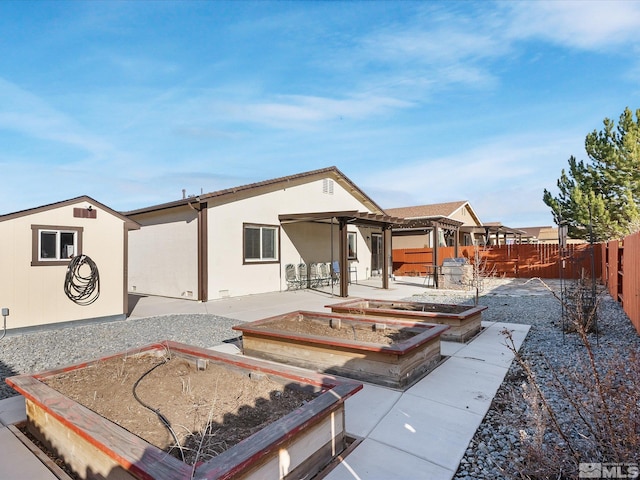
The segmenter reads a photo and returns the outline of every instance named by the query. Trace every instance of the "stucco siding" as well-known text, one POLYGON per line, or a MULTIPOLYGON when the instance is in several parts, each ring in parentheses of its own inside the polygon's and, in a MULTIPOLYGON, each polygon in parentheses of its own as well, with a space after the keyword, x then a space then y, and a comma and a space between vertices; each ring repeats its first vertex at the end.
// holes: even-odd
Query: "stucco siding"
POLYGON ((466 205, 461 208, 457 210, 454 214, 449 216, 451 219, 463 222, 463 226, 479 226, 478 222, 475 219, 472 213, 467 205, 466 205))
POLYGON ((133 217, 143 228, 129 233, 129 291, 137 293, 186 298, 197 298, 198 282, 197 274, 198 266, 197 246, 198 238, 197 212, 186 205, 169 211, 155 212, 133 217))
POLYGON ((79 320, 123 315, 124 273, 124 221, 92 204, 92 208, 97 210, 96 218, 74 218, 73 210, 78 207, 87 208, 87 201, 26 215, 0 222, 0 263, 3 273, 0 277, 0 307, 8 307, 11 311, 6 323, 8 328, 21 328, 79 320), (97 265, 100 277, 100 296, 92 305, 80 306, 68 298, 63 290, 67 265, 32 265, 33 234, 32 225, 82 228, 82 253, 89 256, 97 265))
MULTIPOLYGON (((284 266, 288 263, 308 263, 316 261, 331 261, 331 246, 330 225, 305 223, 284 225, 280 229, 280 262, 271 264, 243 264, 243 227, 244 223, 279 226, 278 214, 285 214, 350 210, 369 211, 363 204, 337 182, 333 181, 332 194, 326 193, 327 185, 322 179, 227 203, 218 204, 210 203, 208 224, 209 228, 209 299, 285 290, 284 266)), ((370 254, 357 263, 364 273, 370 265, 370 254)), ((338 224, 334 228, 334 258, 338 258, 338 224)), ((358 235, 358 249, 364 253, 367 248, 363 237, 358 235)), ((349 226, 350 231, 357 231, 357 227, 349 226)))
POLYGON ((393 244, 393 249, 422 248, 430 248, 431 239, 430 241, 430 235, 422 233, 422 234, 402 236, 393 236, 392 240, 393 244))

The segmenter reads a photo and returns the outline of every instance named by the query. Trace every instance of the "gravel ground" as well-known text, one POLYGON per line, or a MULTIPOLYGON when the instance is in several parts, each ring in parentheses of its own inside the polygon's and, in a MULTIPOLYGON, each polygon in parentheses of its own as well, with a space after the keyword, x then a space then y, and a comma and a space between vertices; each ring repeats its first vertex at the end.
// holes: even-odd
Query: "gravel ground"
MULTIPOLYGON (((204 347, 210 347, 239 336, 231 327, 241 322, 228 318, 202 315, 170 315, 74 327, 6 337, 0 341, 0 400, 18 394, 3 383, 6 377, 18 374, 36 372, 76 363, 167 339, 204 347)), ((563 334, 560 303, 550 292, 537 288, 530 295, 519 290, 516 295, 499 289, 486 292, 478 302, 489 307, 483 314, 483 320, 533 325, 521 349, 522 356, 530 362, 544 392, 553 402, 562 404, 562 400, 552 386, 551 370, 541 358, 542 353, 554 369, 572 368, 584 356, 585 348, 575 334, 563 334)), ((458 480, 509 478, 515 477, 524 460, 520 431, 531 431, 528 422, 528 404, 522 394, 522 385, 525 379, 521 368, 514 362, 496 395, 490 409, 469 445, 454 478, 458 480)), ((598 318, 600 330, 594 350, 598 360, 610 360, 631 348, 640 353, 640 339, 626 315, 617 303, 606 294, 600 297, 598 318)), ((408 300, 446 303, 474 303, 468 292, 453 292, 429 291, 426 295, 412 298, 408 300)), ((566 424, 575 421, 568 412, 560 408, 560 422, 566 424)), ((552 445, 562 444, 550 433, 545 439, 552 445)), ((603 461, 587 457, 584 462, 603 461)), ((639 462, 635 457, 627 462, 639 462)))
POLYGON ((17 336, 8 336, 0 341, 0 373, 2 382, 0 386, 0 399, 11 397, 18 394, 4 382, 5 378, 18 374, 33 373, 95 359, 99 357, 142 346, 167 339, 192 345, 208 348, 239 336, 231 327, 243 323, 237 320, 205 314, 190 314, 186 315, 169 315, 88 325, 43 331, 17 336))
MULTIPOLYGON (((527 380, 521 367, 514 361, 497 393, 488 412, 469 445, 454 479, 458 480, 514 478, 528 478, 522 474, 537 478, 578 478, 577 465, 553 465, 554 449, 564 450, 562 440, 547 428, 544 439, 545 451, 551 467, 544 476, 531 475, 532 464, 543 463, 545 459, 530 460, 521 442, 521 431, 532 434, 535 418, 529 405, 523 395, 523 384, 527 380)), ((554 386, 552 370, 560 373, 577 371, 586 359, 586 348, 575 333, 563 335, 561 302, 548 291, 538 290, 531 295, 513 296, 508 293, 489 293, 480 297, 479 303, 490 307, 483 312, 483 320, 527 324, 532 326, 520 351, 521 356, 530 364, 540 386, 557 413, 559 422, 570 431, 579 425, 566 400, 554 386)), ((640 354, 640 338, 622 308, 607 294, 598 294, 598 315, 599 335, 589 335, 597 363, 602 364, 628 357, 629 349, 640 354)), ((437 293, 411 298, 416 301, 427 301, 449 303, 473 303, 468 294, 454 294, 447 296, 437 293)), ((611 462, 613 459, 595 458, 596 452, 585 458, 580 458, 579 462, 611 462)), ((636 453, 620 460, 627 463, 640 463, 640 453, 636 453)), ((581 387, 565 380, 569 392, 578 392, 581 387)), ((634 366, 636 374, 635 381, 637 386, 640 370, 637 360, 634 366)), ((640 396, 636 395, 633 402, 640 402, 640 396)), ((639 432, 636 424, 636 436, 639 432)))

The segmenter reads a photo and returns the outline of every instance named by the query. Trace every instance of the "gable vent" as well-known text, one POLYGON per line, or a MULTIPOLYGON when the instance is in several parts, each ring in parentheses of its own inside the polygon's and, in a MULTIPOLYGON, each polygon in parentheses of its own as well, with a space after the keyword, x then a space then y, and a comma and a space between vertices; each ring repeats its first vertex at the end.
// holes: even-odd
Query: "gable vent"
POLYGON ((333 195, 334 191, 334 184, 333 180, 329 179, 323 179, 323 192, 324 194, 333 195))

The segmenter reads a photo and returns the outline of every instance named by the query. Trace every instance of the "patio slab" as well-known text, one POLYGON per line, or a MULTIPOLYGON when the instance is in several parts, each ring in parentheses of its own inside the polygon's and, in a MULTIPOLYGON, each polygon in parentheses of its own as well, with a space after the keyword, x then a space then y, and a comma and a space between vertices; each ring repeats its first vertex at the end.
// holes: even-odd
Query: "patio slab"
POLYGON ((21 396, 16 396, 0 401, 0 424, 6 426, 18 423, 26 420, 25 399, 21 396))
POLYGON ((492 400, 508 369, 478 360, 456 357, 455 356, 448 359, 441 367, 436 369, 411 388, 410 394, 426 399, 445 404, 480 415, 484 415, 490 406, 492 400))
POLYGON ((368 437, 374 440, 398 449, 451 471, 455 473, 471 438, 485 415, 475 413, 452 406, 419 397, 408 392, 395 404, 393 409, 378 425, 368 437))
POLYGON ((381 386, 369 384, 364 384, 363 388, 358 394, 351 397, 346 400, 346 407, 349 413, 346 416, 346 430, 351 434, 360 437, 367 437, 385 415, 390 412, 392 408, 401 397, 402 392, 389 389, 381 386))
POLYGON ((393 479, 432 480, 450 480, 455 472, 388 445, 372 439, 365 439, 353 452, 326 477, 327 480, 382 480, 393 479))
POLYGON ((7 427, 1 427, 0 432, 0 478, 7 479, 52 480, 57 480, 56 476, 41 462, 35 456, 7 427))

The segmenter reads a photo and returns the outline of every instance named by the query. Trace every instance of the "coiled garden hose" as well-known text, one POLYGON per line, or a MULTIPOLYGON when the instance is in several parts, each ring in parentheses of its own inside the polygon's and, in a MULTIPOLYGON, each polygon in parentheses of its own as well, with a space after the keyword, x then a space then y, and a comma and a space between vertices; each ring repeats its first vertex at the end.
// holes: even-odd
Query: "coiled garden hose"
POLYGON ((69 299, 79 305, 85 306, 94 303, 100 295, 100 284, 98 268, 94 261, 86 255, 80 255, 71 259, 68 266, 65 278, 64 290, 69 299), (88 273, 82 273, 88 269, 88 273))

